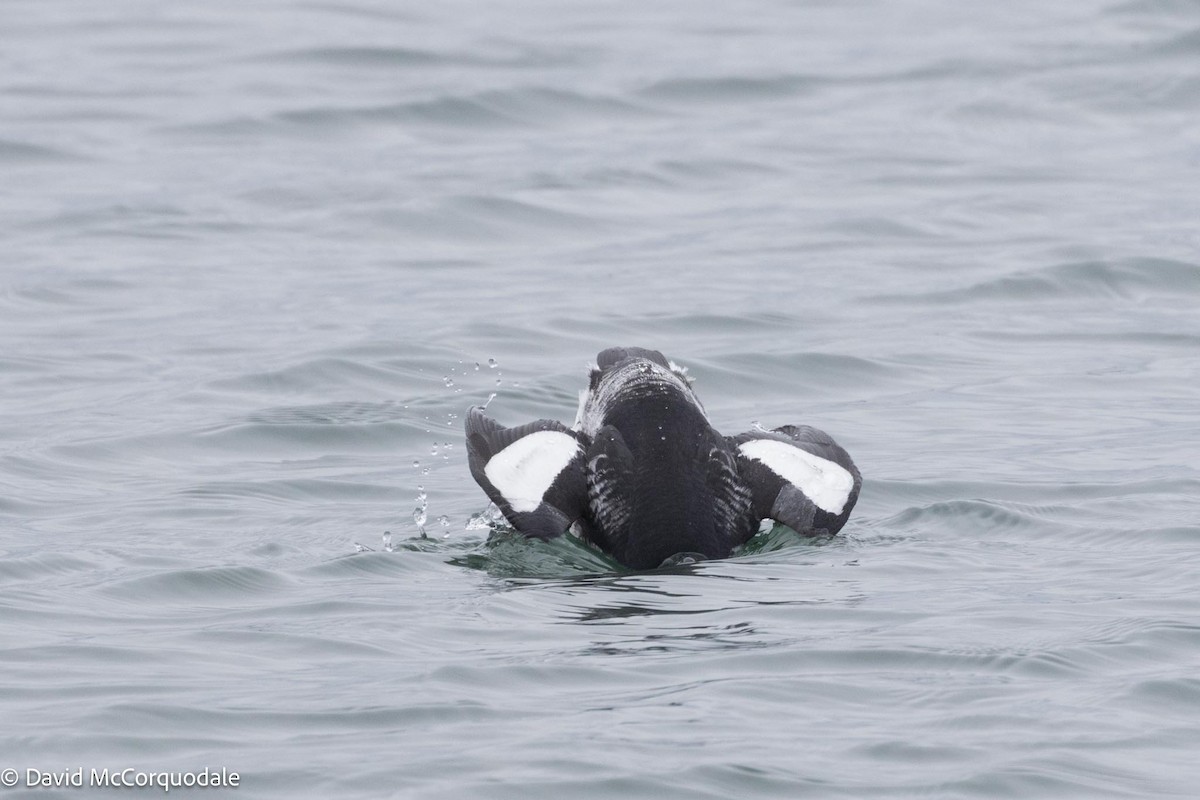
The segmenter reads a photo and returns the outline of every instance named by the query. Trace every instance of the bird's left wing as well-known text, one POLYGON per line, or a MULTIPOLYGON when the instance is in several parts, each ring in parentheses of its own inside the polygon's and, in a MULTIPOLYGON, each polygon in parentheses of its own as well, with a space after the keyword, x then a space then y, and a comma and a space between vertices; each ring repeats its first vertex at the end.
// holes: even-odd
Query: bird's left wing
POLYGON ((505 428, 486 415, 479 406, 468 409, 465 425, 469 467, 473 477, 516 529, 530 538, 549 539, 561 535, 581 516, 586 505, 586 486, 583 469, 586 440, 557 421, 541 420, 513 428, 505 428))

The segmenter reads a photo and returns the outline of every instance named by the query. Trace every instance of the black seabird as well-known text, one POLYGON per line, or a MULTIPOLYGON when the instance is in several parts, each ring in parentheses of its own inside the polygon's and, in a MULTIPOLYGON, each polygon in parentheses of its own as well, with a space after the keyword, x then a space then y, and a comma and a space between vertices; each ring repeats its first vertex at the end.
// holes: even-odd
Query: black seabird
POLYGON ((610 348, 599 353, 572 429, 554 420, 540 420, 510 429, 497 424, 478 406, 469 409, 465 423, 470 473, 513 526, 528 537, 554 539, 571 528, 632 569, 653 569, 676 557, 722 558, 754 535, 761 520, 769 517, 805 535, 829 535, 841 530, 858 498, 862 477, 848 454, 824 432, 807 426, 786 426, 725 437, 712 428, 684 370, 653 349, 610 348))

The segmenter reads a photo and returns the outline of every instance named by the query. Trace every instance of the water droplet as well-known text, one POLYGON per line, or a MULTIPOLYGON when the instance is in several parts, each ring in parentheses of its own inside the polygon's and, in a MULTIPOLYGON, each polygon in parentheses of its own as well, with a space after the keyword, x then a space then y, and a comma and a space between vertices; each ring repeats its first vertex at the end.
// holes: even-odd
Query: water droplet
POLYGON ((431 455, 436 456, 439 452, 438 445, 435 441, 431 447, 431 455))
POLYGON ((498 367, 498 362, 493 358, 489 358, 487 363, 489 368, 494 369, 498 367))
POLYGON ((487 401, 483 404, 483 408, 487 408, 491 401, 494 400, 497 395, 495 392, 489 394, 487 401))
POLYGON ((418 486, 417 504, 413 511, 412 518, 419 530, 421 539, 427 538, 426 532, 424 526, 427 519, 427 496, 423 486, 418 486))
POLYGON ((360 553, 368 551, 370 549, 359 543, 355 542, 354 544, 356 553, 360 553))
POLYGON ((382 544, 384 552, 393 552, 392 535, 390 531, 385 531, 382 536, 382 544))
POLYGON ((479 362, 474 362, 474 367, 475 371, 479 371, 481 366, 479 362))
POLYGON ((502 380, 499 378, 497 378, 495 382, 495 385, 499 386, 502 385, 502 380))
POLYGON ((455 385, 453 380, 447 375, 443 377, 443 382, 445 387, 449 388, 455 385))
POLYGON ((424 467, 426 468, 422 468, 421 473, 424 476, 428 476, 430 471, 428 467, 424 467))
POLYGON ((450 521, 448 515, 440 515, 437 520, 439 525, 444 528, 450 527, 450 521))
POLYGON ((413 467, 417 469, 420 465, 420 464, 419 460, 415 459, 413 461, 413 467))

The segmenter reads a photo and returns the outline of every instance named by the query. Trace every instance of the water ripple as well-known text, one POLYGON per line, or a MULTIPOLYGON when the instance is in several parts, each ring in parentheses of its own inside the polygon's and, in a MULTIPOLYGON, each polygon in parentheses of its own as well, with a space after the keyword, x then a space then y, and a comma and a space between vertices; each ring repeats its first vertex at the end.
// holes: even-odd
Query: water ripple
POLYGON ((1078 301, 1091 298, 1139 299, 1156 296, 1200 295, 1200 265, 1164 259, 1144 258, 1119 262, 1082 262, 1057 265, 1018 273, 957 289, 906 295, 881 295, 871 298, 875 302, 907 303, 918 302, 940 305, 958 305, 979 302, 1045 302, 1078 301))
POLYGON ((102 591, 113 598, 140 604, 152 599, 156 603, 199 603, 205 605, 245 602, 256 596, 277 594, 293 587, 293 583, 284 576, 274 571, 248 566, 227 566, 176 570, 122 580, 108 585, 102 591))
POLYGON ((740 103, 789 97, 815 91, 828 83, 825 79, 810 76, 785 75, 770 77, 742 77, 720 76, 705 78, 674 78, 658 81, 641 90, 641 96, 657 101, 688 103, 740 103))
POLYGON ((70 163, 85 160, 83 156, 61 149, 48 147, 43 145, 9 140, 0 140, 0 163, 17 164, 34 164, 46 162, 70 163))
POLYGON ((500 129, 515 126, 543 126, 567 123, 577 124, 597 120, 617 121, 630 118, 637 119, 659 115, 652 109, 617 98, 549 88, 528 88, 514 91, 492 91, 470 96, 443 96, 382 106, 353 108, 337 107, 321 107, 279 112, 274 119, 289 124, 312 127, 351 124, 405 123, 478 129, 500 129))

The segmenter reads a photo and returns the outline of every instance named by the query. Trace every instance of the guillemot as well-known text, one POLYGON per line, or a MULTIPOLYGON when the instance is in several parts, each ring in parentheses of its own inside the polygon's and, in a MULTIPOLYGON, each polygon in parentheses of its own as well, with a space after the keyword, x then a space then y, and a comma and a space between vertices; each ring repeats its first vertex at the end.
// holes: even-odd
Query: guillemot
POLYGON ((832 535, 842 528, 858 498, 863 479, 847 452, 825 433, 812 427, 787 425, 770 430, 757 429, 727 438, 713 429, 685 371, 658 351, 628 346, 599 352, 572 428, 546 418, 514 428, 501 427, 478 406, 469 408, 465 422, 469 467, 474 478, 515 529, 531 538, 552 539, 572 529, 631 569, 653 569, 665 563, 725 557, 755 534, 762 519, 771 518, 807 536, 832 535))

